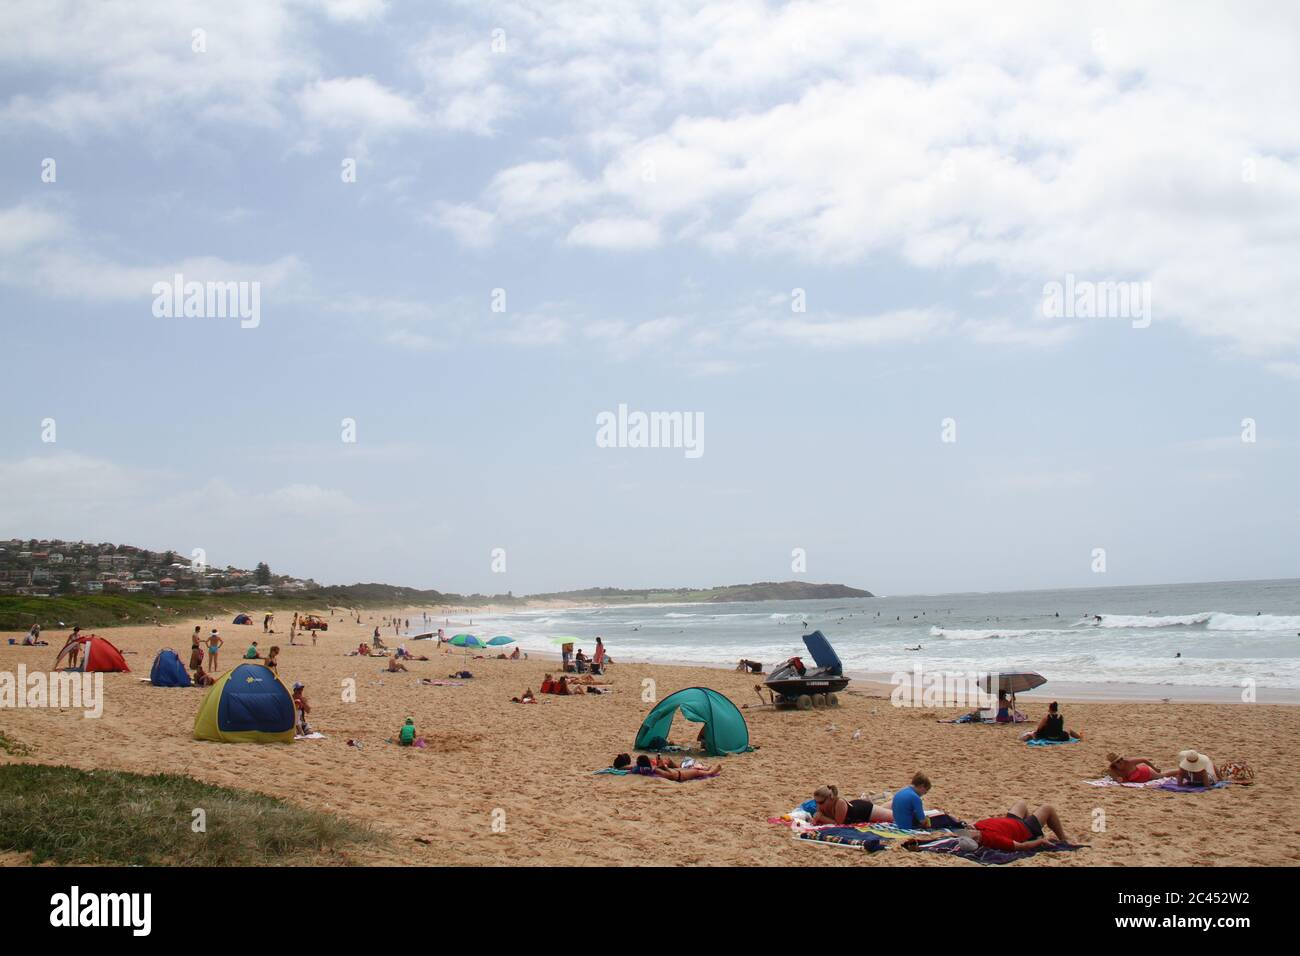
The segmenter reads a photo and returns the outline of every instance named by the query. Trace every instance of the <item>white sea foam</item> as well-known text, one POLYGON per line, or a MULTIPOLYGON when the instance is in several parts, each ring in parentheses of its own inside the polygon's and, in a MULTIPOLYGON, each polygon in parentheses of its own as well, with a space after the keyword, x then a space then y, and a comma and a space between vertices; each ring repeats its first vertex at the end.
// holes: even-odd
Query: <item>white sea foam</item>
POLYGON ((1081 624, 1094 624, 1100 628, 1123 629, 1181 627, 1194 627, 1204 625, 1207 631, 1284 631, 1300 632, 1300 616, 1264 614, 1246 615, 1217 612, 1200 612, 1195 614, 1162 616, 1144 615, 1119 615, 1103 614, 1100 624, 1085 619, 1081 624))
POLYGON ((1034 635, 1073 634, 1077 633, 1067 630, 1045 629, 955 629, 933 626, 930 630, 931 637, 949 640, 985 640, 1022 637, 1034 635))

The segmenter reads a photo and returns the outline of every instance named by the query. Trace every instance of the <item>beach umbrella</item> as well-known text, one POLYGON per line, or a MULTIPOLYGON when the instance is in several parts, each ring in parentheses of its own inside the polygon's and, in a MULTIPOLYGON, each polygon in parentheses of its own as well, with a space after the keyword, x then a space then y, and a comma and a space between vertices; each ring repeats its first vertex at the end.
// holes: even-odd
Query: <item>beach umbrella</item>
POLYGON ((992 687, 992 675, 984 675, 982 682, 983 689, 990 694, 1002 692, 1013 695, 1036 688, 1046 683, 1046 679, 1036 672, 1018 672, 1016 673, 1001 673, 996 675, 998 679, 996 688, 992 687))
POLYGON ((503 635, 499 635, 492 638, 486 643, 490 646, 500 646, 513 643, 515 639, 511 637, 503 635))
POLYGON ((459 634, 451 638, 449 642, 451 645, 459 647, 478 648, 486 647, 486 645, 475 636, 470 634, 459 634))
POLYGON ((1034 689, 1046 683, 1046 679, 1036 672, 997 673, 997 688, 992 687, 992 675, 985 674, 982 680, 983 689, 989 694, 1004 693, 1009 694, 1012 707, 1014 707, 1017 693, 1034 689))
POLYGON ((579 642, 579 638, 572 636, 557 636, 551 638, 551 642, 559 645, 574 644, 579 642))

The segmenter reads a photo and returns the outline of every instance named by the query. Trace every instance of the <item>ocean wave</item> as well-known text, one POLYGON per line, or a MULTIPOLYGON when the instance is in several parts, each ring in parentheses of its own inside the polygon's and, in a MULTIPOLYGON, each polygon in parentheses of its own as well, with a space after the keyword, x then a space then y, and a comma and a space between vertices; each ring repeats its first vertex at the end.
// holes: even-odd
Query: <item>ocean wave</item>
POLYGON ((1067 630, 1049 629, 1009 629, 1005 628, 989 629, 955 629, 938 626, 932 626, 930 630, 930 636, 935 638, 951 640, 985 640, 1022 637, 1030 635, 1047 635, 1076 633, 1067 630))
POLYGON ((792 616, 788 613, 774 613, 770 615, 770 620, 784 620, 792 616))
POLYGON ((668 613, 663 616, 670 619, 677 618, 692 618, 697 616, 696 614, 686 613, 668 613))
POLYGON ((1263 614, 1253 615, 1234 614, 1222 612, 1201 612, 1193 614, 1159 616, 1151 615, 1119 615, 1103 614, 1099 623, 1086 618, 1078 624, 1114 629, 1129 629, 1203 626, 1210 631, 1300 631, 1300 616, 1263 614))

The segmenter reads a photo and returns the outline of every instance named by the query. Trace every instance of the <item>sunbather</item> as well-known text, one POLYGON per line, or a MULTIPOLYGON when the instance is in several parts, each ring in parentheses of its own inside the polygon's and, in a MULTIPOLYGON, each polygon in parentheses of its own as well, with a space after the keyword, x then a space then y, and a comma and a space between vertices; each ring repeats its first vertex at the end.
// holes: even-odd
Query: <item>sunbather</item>
POLYGON ((1072 730, 1065 728, 1063 715, 1059 711, 1057 702, 1053 701, 1049 704, 1049 709, 1035 729, 1022 735, 1021 739, 1025 741, 1034 739, 1052 741, 1066 741, 1071 739, 1082 740, 1081 735, 1072 730))
POLYGON ((982 846, 1005 851, 1014 851, 1035 849, 1054 842, 1044 835, 1044 826, 1050 828, 1062 843, 1073 843, 1063 826, 1055 809, 1050 804, 1044 804, 1031 814, 1026 801, 1020 800, 1013 805, 1006 816, 985 819, 976 822, 968 835, 978 840, 982 846))
POLYGON ((677 767, 660 765, 656 766, 646 755, 639 755, 637 759, 638 766, 650 766, 654 775, 661 778, 682 782, 699 779, 714 777, 720 774, 722 769, 720 766, 710 767, 697 763, 687 767, 677 767))
POLYGON ((1178 769, 1174 774, 1178 783, 1185 786, 1210 787, 1218 782, 1218 778, 1214 764, 1209 757, 1195 750, 1180 751, 1178 769))
POLYGON ((398 672, 405 672, 409 669, 396 657, 393 657, 388 660, 387 672, 393 673, 398 672))
POLYGON ((1173 772, 1164 772, 1149 758, 1138 758, 1122 757, 1112 752, 1107 755, 1108 763, 1106 775, 1121 783, 1145 783, 1161 777, 1173 775, 1173 772))
POLYGON ((893 812, 887 808, 874 806, 870 800, 863 799, 847 800, 839 797, 837 786, 827 785, 817 789, 813 795, 817 808, 812 821, 814 825, 849 825, 874 822, 893 822, 893 812))

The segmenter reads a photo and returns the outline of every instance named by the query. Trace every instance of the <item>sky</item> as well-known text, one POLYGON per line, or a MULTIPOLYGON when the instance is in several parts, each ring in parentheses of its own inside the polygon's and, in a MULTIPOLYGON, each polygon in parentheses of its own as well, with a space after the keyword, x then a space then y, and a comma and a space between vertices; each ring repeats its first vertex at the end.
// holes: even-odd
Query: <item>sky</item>
POLYGON ((0 5, 0 535, 127 542, 339 583, 375 581, 450 591, 517 594, 593 586, 708 586, 758 580, 835 581, 890 594, 1300 577, 1300 10, 1281 4, 968 4, 688 2, 229 0, 220 4, 36 2, 0 5), (622 407, 703 423, 697 450, 600 442, 597 419, 622 407), (175 277, 257 290, 256 315, 160 314, 158 286, 175 277), (1053 309, 1049 289, 1132 286, 1131 307, 1053 309))

